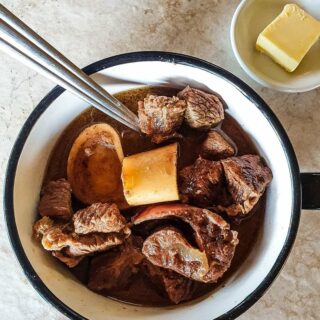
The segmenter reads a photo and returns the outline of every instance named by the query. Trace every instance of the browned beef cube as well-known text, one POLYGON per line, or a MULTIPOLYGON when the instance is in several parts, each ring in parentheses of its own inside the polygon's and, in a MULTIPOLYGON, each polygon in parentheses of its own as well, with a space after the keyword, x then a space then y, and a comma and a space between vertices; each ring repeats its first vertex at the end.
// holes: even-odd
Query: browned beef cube
POLYGON ((95 203, 90 206, 81 210, 77 211, 72 218, 76 234, 86 234, 96 232, 108 233, 113 232, 119 232, 126 227, 126 220, 121 214, 116 204, 100 203, 95 203))
POLYGON ((138 114, 141 131, 152 138, 150 139, 156 143, 160 143, 167 139, 171 138, 175 134, 177 129, 181 126, 183 119, 186 106, 186 102, 176 97, 172 97, 149 95, 143 101, 139 101, 138 106, 138 114))
POLYGON ((235 149, 230 142, 228 142, 224 136, 220 133, 217 131, 210 131, 201 146, 201 155, 205 158, 215 160, 219 160, 221 159, 230 157, 235 155, 235 149))
POLYGON ((248 214, 263 194, 267 186, 272 181, 272 172, 263 162, 260 156, 256 155, 246 155, 242 156, 228 158, 220 161, 211 161, 198 158, 194 164, 180 171, 179 189, 182 201, 192 203, 201 206, 213 207, 218 212, 224 212, 231 216, 242 216, 248 214))
POLYGON ((198 129, 207 129, 221 122, 224 118, 224 110, 223 105, 221 101, 216 95, 207 93, 197 89, 192 88, 188 85, 185 89, 178 93, 178 97, 185 100, 187 104, 185 115, 186 121, 190 127, 198 129))
POLYGON ((42 188, 41 197, 38 208, 39 212, 41 216, 47 216, 55 218, 61 218, 67 220, 72 217, 71 198, 71 187, 69 183, 66 179, 60 179, 55 181, 51 181, 42 188))
POLYGON ((165 295, 174 303, 177 304, 183 301, 185 301, 191 298, 193 291, 193 281, 180 275, 172 270, 164 269, 156 266, 147 261, 143 262, 143 270, 146 275, 153 285, 159 292, 160 294, 165 295))
POLYGON ((141 254, 142 238, 131 236, 124 244, 113 251, 92 259, 89 275, 89 281, 88 285, 91 290, 98 291, 103 290, 122 289, 130 284, 130 278, 139 271, 139 266, 145 257, 141 254))
POLYGON ((256 155, 244 155, 244 156, 228 158, 221 161, 225 174, 227 188, 232 200, 232 204, 226 207, 222 205, 218 206, 217 209, 231 216, 239 216, 248 214, 261 197, 269 183, 272 181, 272 172, 263 162, 260 156, 256 155))
POLYGON ((198 158, 193 165, 186 167, 179 172, 179 190, 182 201, 195 204, 201 206, 210 206, 214 203, 220 201, 223 194, 223 186, 224 178, 222 164, 218 161, 210 161, 202 158, 198 158))

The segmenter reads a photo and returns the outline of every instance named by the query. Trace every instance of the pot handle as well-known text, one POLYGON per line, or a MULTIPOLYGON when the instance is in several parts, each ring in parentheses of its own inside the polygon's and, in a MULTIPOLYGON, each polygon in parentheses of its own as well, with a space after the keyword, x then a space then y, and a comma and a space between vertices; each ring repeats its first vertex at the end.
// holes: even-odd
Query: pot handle
POLYGON ((320 173, 301 173, 300 176, 301 176, 302 194, 302 209, 316 210, 320 210, 320 173))

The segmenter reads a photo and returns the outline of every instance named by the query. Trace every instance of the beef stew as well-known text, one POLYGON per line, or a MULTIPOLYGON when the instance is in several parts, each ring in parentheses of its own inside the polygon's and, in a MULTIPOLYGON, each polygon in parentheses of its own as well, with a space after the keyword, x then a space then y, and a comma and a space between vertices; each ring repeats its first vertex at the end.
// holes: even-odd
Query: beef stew
MULTIPOLYGON (((62 134, 51 155, 44 181, 44 189, 62 179, 68 179, 68 163, 74 143, 82 132, 91 125, 106 123, 119 134, 123 151, 125 157, 156 149, 174 142, 179 145, 176 163, 177 178, 180 200, 161 205, 149 206, 142 205, 134 206, 124 205, 123 197, 116 197, 104 203, 83 203, 72 193, 72 211, 65 212, 68 201, 64 201, 62 218, 49 218, 40 208, 50 206, 41 195, 39 210, 44 217, 35 223, 35 235, 54 256, 69 267, 71 272, 86 286, 102 295, 128 303, 141 305, 164 306, 200 298, 222 285, 248 257, 259 235, 259 231, 263 223, 265 204, 265 190, 272 178, 272 173, 258 155, 253 143, 235 120, 222 109, 223 103, 217 96, 188 87, 180 92, 176 88, 156 87, 147 87, 122 92, 115 95, 126 106, 140 115, 142 134, 134 132, 95 109, 89 108, 71 123, 62 134), (230 187, 232 180, 225 169, 236 163, 239 173, 234 180, 239 183, 235 187, 230 187), (167 236, 176 236, 175 246, 168 244, 165 248, 158 245, 167 236), (212 108, 214 108, 210 121, 198 118, 212 108), (155 213, 155 217, 142 220, 149 211, 155 213), (241 156, 253 166, 242 165, 241 156), (188 261, 191 255, 187 248, 192 248, 194 261, 188 261), (170 251, 171 262, 163 258, 170 251), (172 118, 169 114, 172 107, 176 111, 172 118), (153 254, 156 242, 158 256, 153 254), (212 144, 219 151, 211 151, 212 144), (182 116, 189 107, 188 116, 182 116)), ((81 164, 88 169, 87 162, 82 158, 91 155, 91 149, 83 148, 81 164)), ((56 199, 54 194, 50 197, 56 199)))

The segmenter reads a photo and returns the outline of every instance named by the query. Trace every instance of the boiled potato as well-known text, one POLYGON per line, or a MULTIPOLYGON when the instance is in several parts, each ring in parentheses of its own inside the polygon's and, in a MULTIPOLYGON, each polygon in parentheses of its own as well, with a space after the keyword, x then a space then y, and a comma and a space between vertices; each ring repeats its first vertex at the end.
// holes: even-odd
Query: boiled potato
POLYGON ((177 183, 177 144, 175 143, 170 145, 145 152, 126 157, 123 159, 122 176, 123 186, 125 197, 129 205, 134 206, 161 202, 179 200, 179 197, 177 183))
POLYGON ((80 201, 86 204, 91 204, 97 202, 113 202, 124 208, 126 204, 123 194, 121 179, 121 170, 123 157, 123 153, 120 139, 118 134, 110 125, 103 123, 98 123, 84 129, 75 140, 69 154, 67 168, 67 175, 74 194, 80 201))

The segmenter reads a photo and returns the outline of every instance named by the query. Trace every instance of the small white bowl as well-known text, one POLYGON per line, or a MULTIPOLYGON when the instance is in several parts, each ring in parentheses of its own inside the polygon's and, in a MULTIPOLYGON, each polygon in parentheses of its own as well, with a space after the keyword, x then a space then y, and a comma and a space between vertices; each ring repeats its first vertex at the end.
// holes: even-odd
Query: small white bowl
POLYGON ((286 71, 264 54, 258 52, 255 48, 256 41, 259 34, 282 10, 285 4, 292 3, 296 3, 314 17, 320 20, 320 0, 243 0, 239 5, 235 12, 232 20, 230 33, 232 48, 237 60, 246 73, 253 79, 262 85, 279 91, 292 92, 305 92, 320 87, 320 40, 314 45, 294 72, 290 73, 286 71))

